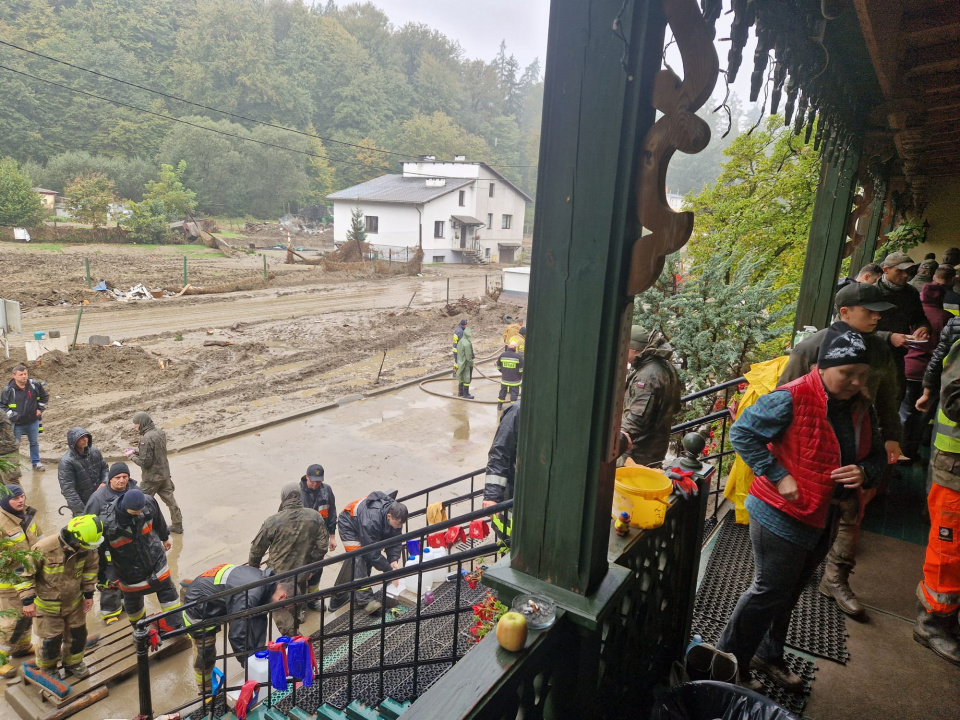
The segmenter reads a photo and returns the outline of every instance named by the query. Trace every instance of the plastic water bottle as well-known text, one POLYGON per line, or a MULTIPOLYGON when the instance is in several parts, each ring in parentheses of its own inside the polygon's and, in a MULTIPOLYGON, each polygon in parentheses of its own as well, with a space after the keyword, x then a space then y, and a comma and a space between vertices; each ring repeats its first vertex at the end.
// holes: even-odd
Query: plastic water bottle
POLYGON ((248 680, 255 681, 259 683, 269 683, 269 663, 268 656, 269 654, 267 650, 257 651, 254 656, 248 657, 247 662, 247 670, 248 680))

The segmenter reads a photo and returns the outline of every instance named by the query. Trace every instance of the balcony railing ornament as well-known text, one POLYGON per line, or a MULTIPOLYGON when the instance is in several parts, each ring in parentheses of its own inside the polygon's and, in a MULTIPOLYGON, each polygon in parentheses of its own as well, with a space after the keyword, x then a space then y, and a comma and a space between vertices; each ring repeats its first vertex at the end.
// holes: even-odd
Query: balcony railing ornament
POLYGON ((707 123, 695 114, 711 95, 718 77, 719 61, 712 41, 713 29, 704 19, 695 0, 663 0, 664 12, 681 54, 684 76, 682 80, 669 68, 661 69, 655 77, 651 103, 664 114, 650 129, 644 139, 638 187, 639 222, 652 233, 636 240, 633 248, 628 293, 637 294, 651 286, 663 268, 664 256, 680 249, 688 240, 693 228, 693 212, 674 212, 667 204, 665 179, 670 160, 676 150, 691 154, 703 151, 710 139, 710 129, 707 123))

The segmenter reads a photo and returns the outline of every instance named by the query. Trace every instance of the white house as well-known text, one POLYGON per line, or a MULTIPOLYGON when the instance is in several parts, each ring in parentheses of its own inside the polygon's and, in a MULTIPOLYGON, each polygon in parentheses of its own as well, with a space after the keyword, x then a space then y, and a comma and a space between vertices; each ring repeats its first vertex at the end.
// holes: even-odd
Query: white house
POLYGON ((402 162, 402 175, 388 175, 339 191, 328 196, 334 207, 334 243, 345 243, 351 223, 352 213, 358 206, 364 214, 368 242, 382 253, 397 252, 409 247, 422 246, 426 263, 514 262, 521 245, 526 203, 533 200, 485 163, 467 161, 460 155, 450 162, 437 161, 431 156, 423 156, 418 162, 402 162))

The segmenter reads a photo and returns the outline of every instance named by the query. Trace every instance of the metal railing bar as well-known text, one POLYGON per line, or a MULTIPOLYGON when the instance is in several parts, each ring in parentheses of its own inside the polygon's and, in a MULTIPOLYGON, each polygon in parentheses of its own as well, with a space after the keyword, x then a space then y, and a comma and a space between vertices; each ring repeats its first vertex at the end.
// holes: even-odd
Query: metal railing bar
MULTIPOLYGON (((290 606, 336 594, 351 592, 370 584, 370 577, 353 581, 302 595, 290 597, 283 600, 219 617, 199 620, 208 626, 225 625, 236 620, 271 612, 290 606)), ((459 560, 466 560, 497 553, 497 546, 491 543, 481 547, 443 556, 427 562, 402 567, 376 576, 378 582, 385 582, 417 574, 419 570, 430 570, 454 564, 459 560)), ((187 633, 190 628, 185 627, 164 633, 163 638, 176 637, 187 633)), ((512 506, 512 501, 508 501, 492 507, 512 506)), ((373 629, 370 625, 364 630, 373 629)), ((159 613, 156 617, 163 616, 159 613)))
MULTIPOLYGON (((137 627, 144 627, 170 615, 184 611, 210 601, 227 597, 256 588, 281 582, 305 572, 311 573, 316 570, 346 561, 353 562, 354 558, 399 545, 404 545, 407 540, 424 538, 425 534, 423 528, 365 546, 357 550, 344 553, 282 573, 273 575, 237 588, 229 589, 209 596, 199 601, 192 601, 172 610, 165 611, 142 619, 137 622, 137 627)), ((476 511, 430 526, 430 534, 468 523, 473 520, 488 517, 513 507, 513 498, 496 505, 476 511)), ((319 592, 295 597, 301 599, 313 599, 322 596, 319 592)), ((281 604, 273 604, 269 609, 282 606, 281 604)), ((235 616, 244 617, 251 613, 235 616)), ((395 570, 390 573, 397 573, 402 571, 395 570)), ((220 618, 210 618, 211 622, 220 618)))
POLYGON ((739 377, 696 392, 695 392, 681 398, 681 405, 703 397, 720 392, 729 388, 740 384, 746 382, 746 377, 739 377))

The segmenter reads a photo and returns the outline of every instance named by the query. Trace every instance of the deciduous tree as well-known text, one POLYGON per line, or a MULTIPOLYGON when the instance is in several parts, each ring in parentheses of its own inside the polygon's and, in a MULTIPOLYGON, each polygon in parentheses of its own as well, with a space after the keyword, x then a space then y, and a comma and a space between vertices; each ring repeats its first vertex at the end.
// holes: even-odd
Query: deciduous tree
POLYGON ((106 224, 108 217, 108 211, 110 204, 115 203, 114 184, 103 174, 96 173, 79 176, 66 187, 67 207, 72 217, 78 222, 92 225, 95 229, 106 224))
POLYGON ((22 172, 16 161, 10 158, 1 158, 0 163, 0 226, 12 226, 21 227, 38 225, 45 213, 39 194, 32 189, 32 183, 30 178, 26 173, 22 172))

